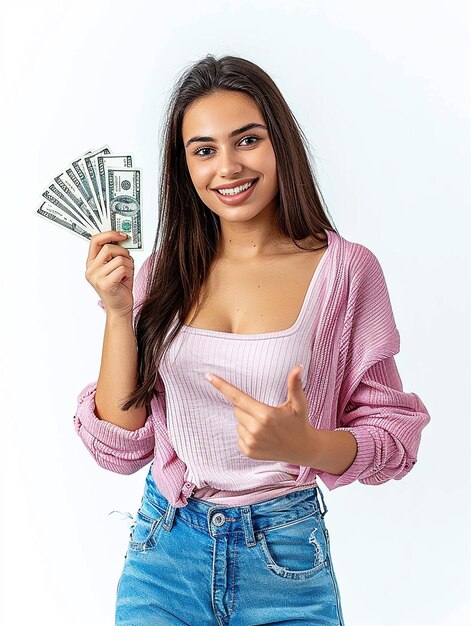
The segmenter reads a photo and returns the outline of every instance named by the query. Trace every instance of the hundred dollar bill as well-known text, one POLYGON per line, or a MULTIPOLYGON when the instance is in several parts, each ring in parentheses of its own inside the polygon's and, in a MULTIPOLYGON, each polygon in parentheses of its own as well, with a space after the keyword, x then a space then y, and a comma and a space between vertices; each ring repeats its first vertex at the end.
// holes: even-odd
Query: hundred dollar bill
POLYGON ((76 211, 83 220, 95 229, 100 230, 100 223, 96 221, 95 217, 88 205, 85 201, 80 192, 66 172, 62 172, 58 176, 54 177, 54 181, 63 193, 62 198, 57 193, 54 184, 49 185, 49 189, 55 193, 62 200, 68 199, 67 203, 70 208, 76 211))
POLYGON ((87 175, 87 167, 85 163, 85 159, 96 154, 110 154, 109 146, 104 146, 86 157, 82 157, 72 162, 72 167, 75 172, 76 176, 80 180, 80 185, 83 190, 82 194, 87 203, 95 214, 97 222, 101 225, 102 224, 103 216, 92 191, 93 184, 89 182, 89 178, 87 175))
POLYGON ((122 243, 123 247, 131 249, 142 249, 141 198, 141 168, 106 168, 105 172, 106 176, 106 192, 107 204, 110 214, 110 229, 127 233, 131 237, 122 243))
POLYGON ((98 233, 100 229, 94 227, 87 223, 83 216, 80 214, 54 185, 50 185, 50 187, 43 191, 42 196, 51 204, 63 213, 67 215, 74 221, 91 231, 98 233), (60 195, 61 196, 56 195, 55 189, 60 195), (64 197, 65 201, 62 200, 64 197))
MULTIPOLYGON (((96 213, 92 213, 88 207, 87 202, 87 194, 85 189, 81 184, 71 163, 70 163, 65 172, 61 172, 58 176, 54 177, 53 183, 55 182, 69 198, 78 209, 80 214, 95 228, 99 228, 99 221, 97 218, 96 213)), ((77 161, 93 153, 96 149, 92 149, 85 152, 72 161, 77 161)))
POLYGON ((99 210, 94 200, 89 187, 88 182, 86 179, 84 171, 79 165, 80 159, 72 162, 69 168, 65 169, 67 174, 74 184, 84 200, 87 204, 93 213, 95 222, 101 225, 101 218, 99 210))
POLYGON ((36 210, 37 214, 53 222, 62 227, 64 227, 78 235, 82 238, 89 240, 91 239, 93 233, 91 233, 80 224, 74 220, 68 215, 59 209, 53 204, 44 199, 36 210))
POLYGON ((110 154, 108 155, 98 155, 96 159, 98 166, 99 186, 102 197, 105 210, 106 218, 111 225, 109 211, 107 203, 106 190, 106 175, 105 170, 107 167, 116 168, 132 168, 132 155, 124 155, 110 154))
MULTIPOLYGON (((98 166, 96 160, 97 153, 93 153, 82 158, 85 166, 87 179, 95 201, 101 212, 101 221, 106 231, 107 225, 108 227, 104 204, 100 192, 100 186, 98 172, 98 166)), ((108 148, 107 148, 99 153, 109 154, 110 152, 108 148)))

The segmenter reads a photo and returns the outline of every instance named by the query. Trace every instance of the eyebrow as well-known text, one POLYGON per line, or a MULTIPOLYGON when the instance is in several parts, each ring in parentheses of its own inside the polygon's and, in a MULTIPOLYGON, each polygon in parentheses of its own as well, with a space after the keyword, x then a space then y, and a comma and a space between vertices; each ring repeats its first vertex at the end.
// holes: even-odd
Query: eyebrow
MULTIPOLYGON (((248 123, 242 127, 232 131, 227 137, 230 138, 247 131, 253 128, 258 128, 266 130, 268 129, 265 125, 258 123, 248 123)), ((191 143, 215 141, 212 137, 206 136, 195 136, 188 140, 185 145, 186 149, 191 143)))

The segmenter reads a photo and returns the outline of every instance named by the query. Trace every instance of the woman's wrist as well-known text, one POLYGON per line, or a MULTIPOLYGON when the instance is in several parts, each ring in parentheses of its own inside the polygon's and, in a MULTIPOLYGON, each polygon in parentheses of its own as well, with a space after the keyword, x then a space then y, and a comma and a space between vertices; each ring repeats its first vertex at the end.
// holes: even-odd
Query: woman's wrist
POLYGON ((110 325, 117 326, 125 326, 131 324, 132 326, 133 317, 132 310, 126 313, 111 311, 113 310, 108 310, 110 311, 106 311, 106 323, 110 325))
POLYGON ((306 466, 337 475, 342 475, 353 463, 357 454, 357 446, 356 439, 351 432, 343 430, 336 430, 316 429, 312 428, 308 443, 309 449, 307 456, 306 466))

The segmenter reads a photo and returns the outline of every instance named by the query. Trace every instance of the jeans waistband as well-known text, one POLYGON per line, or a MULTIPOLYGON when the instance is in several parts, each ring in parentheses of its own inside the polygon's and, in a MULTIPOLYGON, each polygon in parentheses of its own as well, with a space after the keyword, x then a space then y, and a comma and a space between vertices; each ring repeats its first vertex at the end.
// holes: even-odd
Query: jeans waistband
POLYGON ((164 517, 162 525, 165 530, 171 531, 176 514, 189 525, 215 536, 244 531, 248 545, 255 541, 254 533, 258 530, 267 530, 316 513, 323 518, 328 511, 323 494, 319 486, 295 491, 278 497, 253 504, 232 506, 215 504, 189 496, 186 507, 173 507, 158 489, 151 473, 152 464, 146 478, 145 490, 143 498, 156 507, 164 517))

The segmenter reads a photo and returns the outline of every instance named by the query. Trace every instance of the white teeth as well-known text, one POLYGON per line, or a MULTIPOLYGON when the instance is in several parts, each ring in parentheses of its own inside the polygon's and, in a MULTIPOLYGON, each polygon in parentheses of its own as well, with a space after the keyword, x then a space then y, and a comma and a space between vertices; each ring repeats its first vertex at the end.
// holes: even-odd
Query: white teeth
POLYGON ((255 181, 253 181, 244 185, 230 189, 218 189, 217 191, 222 195, 236 195, 236 194, 249 188, 255 181))

